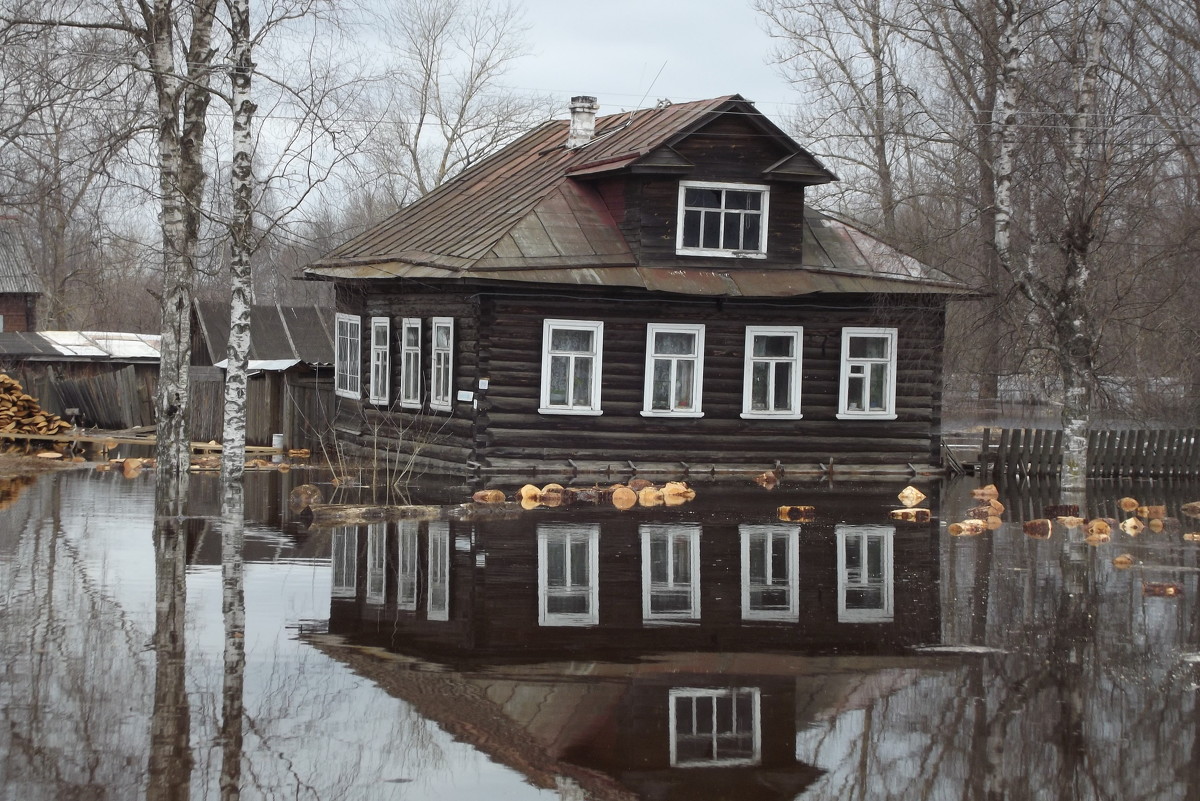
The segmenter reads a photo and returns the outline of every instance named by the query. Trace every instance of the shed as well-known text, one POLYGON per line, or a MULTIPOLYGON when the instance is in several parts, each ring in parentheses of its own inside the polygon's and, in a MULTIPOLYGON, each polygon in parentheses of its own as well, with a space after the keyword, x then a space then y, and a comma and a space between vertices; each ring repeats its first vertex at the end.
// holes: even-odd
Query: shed
POLYGON ((40 279, 23 257, 15 234, 0 225, 0 332, 13 332, 32 331, 36 329, 36 304, 43 291, 40 279))
POLYGON ((573 98, 571 119, 547 122, 306 268, 307 277, 336 283, 336 432, 344 452, 439 472, 466 474, 758 471, 772 466, 792 471, 935 471, 939 464, 945 304, 969 288, 889 246, 860 227, 808 207, 805 189, 837 179, 818 160, 742 97, 731 96, 596 117, 595 98, 573 98))

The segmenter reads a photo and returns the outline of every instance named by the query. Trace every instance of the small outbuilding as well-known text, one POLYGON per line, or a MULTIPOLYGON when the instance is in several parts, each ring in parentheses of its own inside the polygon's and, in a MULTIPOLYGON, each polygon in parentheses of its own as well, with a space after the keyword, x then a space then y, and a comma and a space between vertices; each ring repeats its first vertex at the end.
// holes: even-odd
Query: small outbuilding
POLYGON ((37 327, 36 304, 43 291, 40 280, 29 264, 24 261, 15 236, 12 232, 0 227, 0 333, 34 331, 37 327))
POLYGON ((830 171, 743 97, 732 96, 599 116, 594 97, 573 98, 570 119, 547 122, 306 268, 307 277, 336 283, 335 350, 336 434, 344 451, 422 470, 483 476, 537 471, 714 473, 763 470, 935 471, 939 463, 945 304, 968 289, 846 222, 808 208, 806 189, 836 180, 830 171))

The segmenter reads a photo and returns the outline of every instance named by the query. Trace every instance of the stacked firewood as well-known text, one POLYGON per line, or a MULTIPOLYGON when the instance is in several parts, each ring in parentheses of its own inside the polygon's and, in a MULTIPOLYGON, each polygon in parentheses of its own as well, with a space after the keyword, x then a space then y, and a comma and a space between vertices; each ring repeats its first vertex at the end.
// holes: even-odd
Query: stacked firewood
POLYGON ((38 400, 25 393, 20 383, 7 375, 0 374, 0 433, 14 433, 55 435, 72 428, 71 424, 55 415, 44 410, 38 405, 38 400))

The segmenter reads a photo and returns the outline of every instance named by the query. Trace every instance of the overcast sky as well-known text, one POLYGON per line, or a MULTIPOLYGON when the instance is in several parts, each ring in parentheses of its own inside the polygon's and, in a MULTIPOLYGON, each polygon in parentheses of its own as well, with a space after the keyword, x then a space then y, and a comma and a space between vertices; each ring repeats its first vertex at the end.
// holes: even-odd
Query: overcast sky
POLYGON ((650 105, 662 97, 679 102, 737 93, 757 103, 759 109, 781 124, 785 115, 780 106, 795 102, 796 94, 767 62, 773 46, 749 0, 521 0, 530 29, 526 37, 532 51, 508 76, 506 82, 517 88, 539 90, 562 98, 563 114, 571 95, 596 95, 603 114, 650 105))

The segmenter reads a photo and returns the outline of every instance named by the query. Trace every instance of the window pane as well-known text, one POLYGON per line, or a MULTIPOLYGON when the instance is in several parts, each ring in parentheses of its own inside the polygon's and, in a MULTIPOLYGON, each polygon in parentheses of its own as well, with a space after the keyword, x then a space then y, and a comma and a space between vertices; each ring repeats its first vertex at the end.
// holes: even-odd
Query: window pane
POLYGON ((751 194, 757 194, 744 191, 731 190, 727 190, 725 194, 725 209, 742 210, 750 208, 749 204, 751 194))
POLYGON ((419 327, 413 326, 409 326, 404 329, 405 339, 405 346, 414 348, 419 345, 419 339, 420 331, 419 327))
POLYGON ((715 249, 720 247, 720 231, 721 217, 720 213, 715 212, 711 212, 704 215, 703 222, 703 238, 702 247, 715 249))
POLYGON ((782 358, 790 358, 793 354, 794 337, 790 335, 756 335, 754 339, 754 356, 782 358))
POLYGON ((567 546, 565 541, 561 539, 552 539, 547 542, 547 565, 546 570, 548 587, 559 588, 566 585, 566 552, 567 546))
POLYGON ((553 329, 551 335, 551 350, 562 352, 591 352, 593 332, 589 330, 567 329, 553 329))
POLYGON ((556 405, 566 405, 568 397, 568 373, 570 362, 570 357, 562 356, 552 356, 550 360, 550 374, 549 403, 556 405))
POLYGON ((774 364, 775 370, 775 379, 773 405, 773 411, 791 411, 791 372, 792 364, 788 362, 778 362, 774 364))
POLYGON ((886 391, 888 368, 886 364, 873 364, 870 376, 870 410, 882 410, 886 408, 886 391))
POLYGON ((699 211, 688 210, 684 212, 683 231, 683 245, 686 247, 699 247, 702 215, 699 211))
POLYGON ((587 407, 591 405, 592 370, 592 359, 588 357, 575 357, 575 372, 573 405, 580 407, 587 407))
POLYGON ((695 334, 684 332, 657 332, 655 336, 654 355, 695 355, 695 334))
POLYGON ((670 387, 671 361, 663 359, 656 359, 653 366, 653 391, 651 408, 657 410, 668 410, 670 406, 670 387))
POLYGON ((589 541, 582 539, 578 539, 571 542, 570 547, 570 577, 572 586, 579 587, 589 586, 589 541))
POLYGON ((685 205, 689 207, 716 208, 721 208, 721 190, 690 187, 685 190, 685 205))
POLYGON ((761 217, 756 214, 749 214, 744 216, 743 223, 743 234, 742 249, 747 250, 761 250, 761 217))
POLYGON ((884 337, 871 337, 851 336, 849 343, 849 358, 876 358, 883 359, 888 357, 888 339, 884 337))
POLYGON ((848 379, 847 386, 847 406, 849 410, 856 411, 860 411, 864 410, 863 403, 863 390, 864 382, 862 376, 852 376, 848 379))
POLYGON ((674 582, 686 584, 691 582, 691 551, 690 542, 686 539, 674 540, 673 555, 674 582))
POLYGON ((676 408, 681 409, 694 409, 694 375, 695 363, 690 360, 677 361, 675 386, 676 408))
POLYGON ((768 401, 770 370, 770 362, 754 362, 752 367, 751 408, 755 411, 764 411, 769 410, 768 401))
POLYGON ((866 578, 876 581, 881 580, 883 575, 883 538, 878 536, 872 536, 867 538, 867 553, 866 578))
POLYGON ((650 563, 650 573, 651 581, 658 583, 666 582, 668 578, 668 540, 661 536, 652 536, 649 543, 650 563))
POLYGON ((435 345, 439 348, 449 348, 451 331, 450 327, 445 325, 440 325, 435 327, 435 345))
POLYGON ((724 215, 724 235, 723 248, 728 249, 737 250, 741 249, 741 215, 737 213, 731 212, 724 215))

